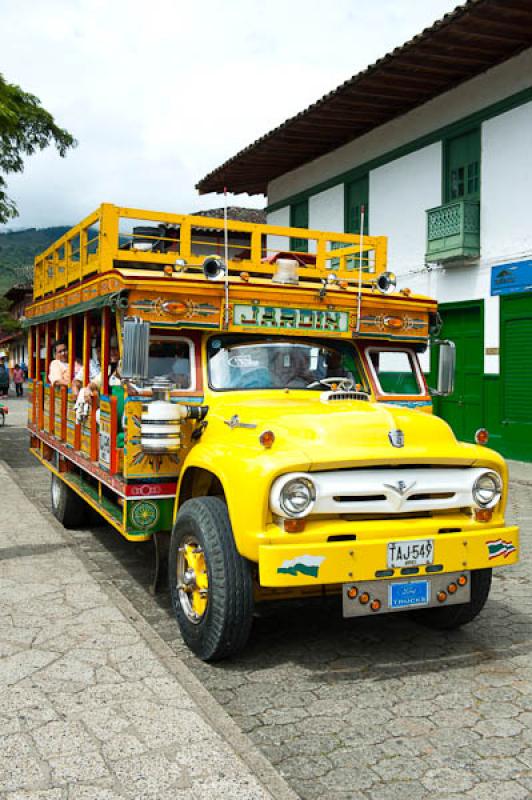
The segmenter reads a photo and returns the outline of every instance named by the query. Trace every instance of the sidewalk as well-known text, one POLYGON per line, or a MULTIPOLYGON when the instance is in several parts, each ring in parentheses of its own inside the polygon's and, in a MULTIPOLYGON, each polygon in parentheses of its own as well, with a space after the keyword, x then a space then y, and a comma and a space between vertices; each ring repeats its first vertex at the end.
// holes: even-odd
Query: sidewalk
POLYGON ((510 481, 512 483, 532 485, 532 463, 508 460, 507 462, 509 467, 510 481))
POLYGON ((117 590, 92 578, 84 562, 84 556, 70 546, 68 536, 53 519, 38 510, 14 483, 10 469, 0 461, 2 512, 0 516, 0 799, 5 800, 166 800, 229 798, 233 800, 294 800, 295 794, 203 687, 117 590))

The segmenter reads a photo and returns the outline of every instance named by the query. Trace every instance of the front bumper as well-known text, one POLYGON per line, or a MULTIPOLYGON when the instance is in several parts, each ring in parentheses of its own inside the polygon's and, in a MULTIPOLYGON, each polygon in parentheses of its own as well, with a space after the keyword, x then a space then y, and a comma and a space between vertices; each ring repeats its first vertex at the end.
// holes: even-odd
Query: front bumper
MULTIPOLYGON (((405 574, 420 576, 436 572, 421 565, 414 574, 411 570, 407 573, 400 569, 388 570, 387 559, 387 544, 397 538, 392 535, 386 538, 336 542, 322 542, 279 544, 264 544, 259 547, 259 578, 261 587, 292 587, 323 584, 338 584, 380 578, 379 572, 387 571, 386 579, 398 578, 405 574)), ((519 530, 516 526, 469 530, 458 533, 430 534, 426 536, 434 542, 433 566, 441 565, 440 573, 496 567, 517 563, 519 555, 519 530)), ((415 541, 421 537, 401 537, 401 542, 415 541)))

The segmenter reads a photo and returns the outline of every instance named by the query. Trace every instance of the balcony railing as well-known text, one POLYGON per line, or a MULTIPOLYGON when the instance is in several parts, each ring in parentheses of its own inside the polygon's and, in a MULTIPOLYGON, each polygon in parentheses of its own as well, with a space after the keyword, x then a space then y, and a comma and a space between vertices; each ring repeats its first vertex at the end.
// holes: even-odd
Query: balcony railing
POLYGON ((438 207, 427 210, 427 240, 426 261, 431 262, 450 262, 478 258, 480 254, 480 202, 457 200, 438 207))

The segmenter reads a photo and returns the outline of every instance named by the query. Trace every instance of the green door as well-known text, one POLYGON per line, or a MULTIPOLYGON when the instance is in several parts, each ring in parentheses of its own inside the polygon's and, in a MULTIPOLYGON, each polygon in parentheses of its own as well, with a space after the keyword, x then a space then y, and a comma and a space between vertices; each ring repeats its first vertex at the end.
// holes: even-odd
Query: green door
POLYGON ((532 461, 532 294, 525 294, 517 296, 501 296, 501 367, 502 421, 503 449, 506 456, 520 460, 532 461))
POLYGON ((346 233, 360 233, 361 214, 362 206, 364 206, 364 227, 363 234, 368 236, 369 228, 369 176, 366 175, 356 180, 345 184, 345 212, 344 229, 346 233))
MULTIPOLYGON (((308 228, 309 218, 309 206, 308 199, 290 205, 290 226, 298 228, 308 228)), ((308 240, 299 238, 290 238, 290 251, 308 252, 308 240)))
POLYGON ((480 201, 480 129, 475 129, 463 135, 445 141, 445 165, 444 186, 445 202, 461 199, 476 201, 480 201))
POLYGON ((476 431, 483 426, 482 413, 483 363, 483 310, 481 302, 453 307, 439 307, 444 322, 440 338, 453 340, 456 347, 456 373, 454 394, 446 398, 439 398, 435 404, 435 411, 450 424, 456 436, 460 440, 472 442, 476 431))

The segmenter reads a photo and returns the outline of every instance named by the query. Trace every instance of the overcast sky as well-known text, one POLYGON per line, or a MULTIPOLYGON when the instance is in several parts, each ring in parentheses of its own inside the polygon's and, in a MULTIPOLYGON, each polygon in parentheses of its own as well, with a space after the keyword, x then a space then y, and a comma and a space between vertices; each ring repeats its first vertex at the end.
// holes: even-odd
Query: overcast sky
MULTIPOLYGON (((28 159, 24 174, 8 176, 8 191, 19 207, 20 216, 8 226, 14 228, 77 223, 102 202, 181 213, 223 205, 220 195, 198 196, 195 183, 232 155, 420 31, 457 5, 450 0, 239 0, 141 0, 31 0, 0 0, 0 70, 9 81, 36 95, 59 123, 73 134, 80 144, 62 160, 51 148, 28 159)), ((239 205, 264 206, 264 196, 237 195, 228 201, 239 205)))

